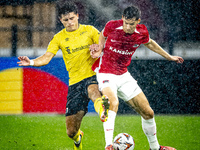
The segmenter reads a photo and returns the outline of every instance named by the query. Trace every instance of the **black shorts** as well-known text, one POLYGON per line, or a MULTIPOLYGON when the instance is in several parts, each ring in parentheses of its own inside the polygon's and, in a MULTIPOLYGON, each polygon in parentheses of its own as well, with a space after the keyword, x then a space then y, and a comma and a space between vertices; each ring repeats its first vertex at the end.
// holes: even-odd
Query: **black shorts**
POLYGON ((69 116, 77 113, 78 111, 83 110, 85 113, 85 115, 88 111, 88 104, 90 100, 88 96, 88 92, 87 89, 89 85, 94 84, 98 84, 97 80, 96 79, 96 75, 93 76, 88 78, 87 78, 77 83, 70 86, 69 86, 68 90, 67 101, 66 108, 66 112, 65 116, 69 116))

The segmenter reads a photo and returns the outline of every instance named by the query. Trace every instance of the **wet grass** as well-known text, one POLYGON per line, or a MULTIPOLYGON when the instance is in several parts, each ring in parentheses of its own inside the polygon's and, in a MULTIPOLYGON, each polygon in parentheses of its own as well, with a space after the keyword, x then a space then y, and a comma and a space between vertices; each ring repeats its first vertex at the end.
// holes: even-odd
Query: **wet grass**
MULTIPOLYGON (((72 150, 73 142, 68 138, 66 134, 65 123, 65 117, 60 115, 51 115, 53 116, 45 115, 2 115, 0 118, 0 149, 3 150, 68 150, 72 150)), ((171 115, 173 116, 166 115, 162 116, 159 115, 155 117, 157 125, 157 134, 159 141, 160 145, 172 146, 180 150, 195 150, 200 149, 200 115, 187 116, 181 115, 171 115)), ((84 132, 83 146, 83 150, 104 150, 105 143, 102 123, 99 119, 97 115, 88 115, 84 117, 81 128, 84 132)), ((140 116, 118 115, 116 119, 114 136, 121 132, 125 132, 131 134, 135 140, 135 150, 148 150, 149 146, 146 137, 142 131, 141 122, 140 116)))

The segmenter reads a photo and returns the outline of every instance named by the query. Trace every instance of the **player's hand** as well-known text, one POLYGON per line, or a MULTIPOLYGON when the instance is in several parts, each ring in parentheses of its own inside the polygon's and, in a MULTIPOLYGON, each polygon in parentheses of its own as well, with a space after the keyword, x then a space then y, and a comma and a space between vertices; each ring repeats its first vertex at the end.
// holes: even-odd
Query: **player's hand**
POLYGON ((90 45, 90 51, 99 51, 99 45, 97 44, 94 44, 90 45))
POLYGON ((92 58, 98 58, 100 56, 101 52, 100 46, 97 44, 93 44, 91 45, 90 46, 90 54, 92 58))
POLYGON ((171 61, 176 61, 174 62, 181 63, 181 65, 184 61, 185 60, 181 57, 177 56, 171 56, 170 60, 171 58, 171 61))
POLYGON ((19 56, 18 58, 20 61, 16 63, 20 65, 18 66, 29 66, 30 64, 30 59, 26 56, 19 56))

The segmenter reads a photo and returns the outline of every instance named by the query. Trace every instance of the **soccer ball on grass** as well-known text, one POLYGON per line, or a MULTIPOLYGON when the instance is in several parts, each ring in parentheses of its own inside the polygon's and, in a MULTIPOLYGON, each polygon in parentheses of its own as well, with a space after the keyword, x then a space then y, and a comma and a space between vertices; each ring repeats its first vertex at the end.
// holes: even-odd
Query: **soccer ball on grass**
POLYGON ((114 150, 133 150, 135 145, 135 144, 134 140, 132 136, 126 133, 121 133, 117 135, 114 139, 114 141, 113 146, 114 150))

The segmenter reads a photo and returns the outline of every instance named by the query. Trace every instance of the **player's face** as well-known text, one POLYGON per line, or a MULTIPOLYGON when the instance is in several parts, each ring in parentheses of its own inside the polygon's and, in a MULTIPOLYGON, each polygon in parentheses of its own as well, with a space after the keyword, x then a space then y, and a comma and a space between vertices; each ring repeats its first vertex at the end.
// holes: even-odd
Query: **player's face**
POLYGON ((78 14, 76 14, 73 12, 70 13, 66 14, 62 14, 60 20, 68 32, 74 31, 78 29, 79 25, 78 24, 78 17, 79 19, 78 14))
POLYGON ((136 20, 136 18, 126 19, 122 16, 123 24, 123 29, 125 33, 131 34, 135 31, 136 27, 136 26, 140 21, 140 19, 136 20))

